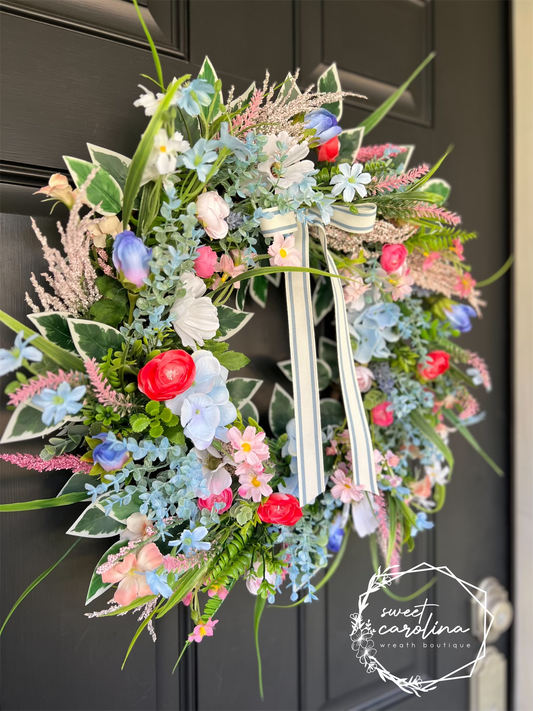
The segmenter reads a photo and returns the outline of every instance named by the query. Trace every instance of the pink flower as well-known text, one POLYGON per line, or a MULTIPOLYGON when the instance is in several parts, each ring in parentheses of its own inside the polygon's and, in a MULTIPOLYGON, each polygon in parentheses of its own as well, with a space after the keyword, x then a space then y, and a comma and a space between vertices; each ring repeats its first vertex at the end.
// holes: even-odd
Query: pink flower
MULTIPOLYGON (((260 586, 263 581, 263 575, 258 575, 256 574, 263 564, 258 561, 254 563, 254 573, 250 573, 246 579, 246 586, 249 592, 254 595, 257 595, 260 586)), ((277 575, 267 569, 264 577, 268 583, 269 583, 275 587, 277 575)))
POLYGON ((388 464, 390 468, 394 468, 398 465, 400 461, 398 456, 394 454, 390 449, 386 453, 385 457, 388 464))
POLYGON ((301 252, 295 248, 295 240, 292 234, 285 237, 279 232, 274 234, 274 238, 273 242, 268 249, 268 253, 271 257, 270 262, 270 266, 301 266, 301 252))
POLYGON ((457 277, 455 288, 457 292, 461 297, 465 298, 471 293, 475 286, 476 282, 468 272, 464 272, 463 274, 457 277))
POLYGON ((210 246, 206 245, 198 248, 197 251, 199 256, 194 260, 194 269, 197 275, 198 276, 205 279, 213 276, 217 263, 217 254, 210 246))
POLYGON ((254 466, 269 458, 269 450, 268 445, 264 442, 265 432, 257 432, 254 426, 248 426, 242 434, 236 427, 232 427, 228 432, 228 437, 234 449, 234 458, 236 463, 246 462, 248 465, 254 466))
POLYGON ((458 238, 452 240, 453 248, 452 246, 451 251, 455 252, 455 253, 457 257, 460 261, 464 261, 464 247, 458 238))
POLYGON ((192 593, 190 592, 186 594, 182 601, 183 604, 188 607, 190 605, 192 598, 192 593))
POLYGON ((61 201, 70 209, 71 209, 78 195, 78 190, 73 191, 66 176, 59 174, 55 174, 50 177, 48 185, 38 190, 33 194, 43 194, 50 198, 55 198, 61 201))
POLYGON ((412 290, 411 286, 414 282, 414 277, 410 276, 410 271, 405 262, 398 271, 390 273, 385 272, 383 269, 378 269, 376 273, 383 281, 383 287, 385 291, 391 293, 393 301, 401 300, 409 296, 412 290))
POLYGON ((131 553, 126 556, 122 562, 118 563, 102 574, 102 582, 107 583, 119 583, 114 596, 115 602, 121 606, 126 606, 137 598, 153 594, 147 582, 145 573, 155 569, 164 563, 164 558, 155 543, 149 543, 142 548, 138 555, 131 553))
POLYGON ((334 456, 338 453, 337 446, 337 441, 333 439, 330 442, 330 446, 326 447, 325 454, 330 456, 334 456))
POLYGON ((216 191, 209 191, 200 195, 196 201, 198 219, 204 228, 207 234, 210 238, 219 240, 224 238, 228 232, 228 225, 225 219, 230 214, 230 209, 227 203, 220 197, 216 191))
MULTIPOLYGON (((222 276, 216 278, 212 286, 213 289, 217 288, 220 283, 244 273, 247 269, 246 264, 242 264, 236 265, 231 257, 225 254, 221 256, 220 261, 217 265, 216 271, 222 272, 222 276)), ((240 289, 240 282, 236 282, 234 285, 235 289, 240 289)))
POLYGON ((371 414, 373 423, 379 426, 385 427, 389 426, 393 423, 394 419, 393 411, 392 407, 392 403, 386 401, 376 406, 371 410, 371 414))
POLYGON ((398 271, 404 264, 408 254, 407 248, 402 244, 386 244, 383 248, 382 255, 380 261, 382 269, 389 273, 398 271))
POLYGON ((371 387, 374 380, 374 376, 371 370, 364 366, 355 366, 356 376, 359 389, 362 393, 369 391, 371 387))
POLYGON ((230 592, 223 586, 219 586, 215 585, 210 587, 208 591, 208 596, 211 597, 218 596, 220 600, 224 600, 230 592))
POLYGON ((427 254, 422 266, 423 270, 427 270, 432 266, 434 262, 438 261, 442 256, 440 252, 436 251, 427 254))
POLYGON ((364 299, 362 299, 365 292, 371 288, 371 285, 366 285, 360 276, 354 276, 350 274, 345 274, 350 277, 350 279, 343 288, 345 303, 354 303, 355 308, 359 310, 364 307, 364 299))
POLYGON ((144 540, 152 535, 150 528, 151 528, 150 521, 147 516, 142 514, 139 512, 135 512, 128 517, 126 521, 126 528, 120 534, 120 540, 137 541, 144 540))
POLYGON ((339 499, 346 504, 348 503, 361 501, 364 495, 364 486, 355 484, 353 478, 348 476, 339 468, 333 474, 330 478, 334 484, 331 490, 331 493, 334 498, 339 499))
POLYGON ((251 472, 241 475, 239 479, 241 485, 238 490, 239 495, 243 498, 247 499, 251 499, 256 503, 260 502, 263 496, 270 496, 273 490, 268 484, 273 475, 262 472, 257 472, 251 471, 251 472))
POLYGON ((193 632, 189 635, 188 639, 190 642, 195 641, 200 643, 205 636, 213 636, 214 628, 218 621, 209 619, 206 623, 201 623, 195 626, 193 632))
POLYGON ((216 503, 223 503, 222 507, 217 509, 217 514, 221 514, 230 509, 233 500, 233 496, 231 488, 226 488, 219 494, 212 494, 206 498, 198 499, 198 506, 200 509, 204 509, 212 510, 216 503))
POLYGON ((378 474, 382 471, 382 467, 381 465, 382 463, 385 459, 381 453, 377 449, 373 449, 373 457, 375 468, 376 474, 378 474))
POLYGON ((427 476, 423 479, 415 482, 411 484, 411 489, 414 496, 424 499, 427 499, 431 494, 431 480, 430 476, 427 476))

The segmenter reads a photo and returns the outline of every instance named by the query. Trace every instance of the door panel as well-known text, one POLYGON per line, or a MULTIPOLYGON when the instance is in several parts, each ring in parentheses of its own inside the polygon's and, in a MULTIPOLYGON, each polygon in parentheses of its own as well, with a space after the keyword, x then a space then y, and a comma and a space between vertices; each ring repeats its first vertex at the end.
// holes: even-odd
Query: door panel
MULTIPOLYGON (((439 173, 453 184, 451 205, 483 239, 467 245, 468 258, 480 280, 496 271, 510 252, 508 229, 509 160, 507 10, 504 0, 455 1, 388 0, 146 0, 142 11, 161 49, 165 78, 197 70, 208 53, 227 88, 234 83, 238 94, 254 80, 261 84, 267 66, 273 81, 282 81, 289 70, 301 66, 301 87, 313 82, 329 62, 337 61, 344 89, 368 95, 368 101, 348 98, 342 122, 345 128, 355 126, 400 84, 430 51, 437 50, 437 58, 366 141, 417 144, 413 164, 436 161, 452 141, 456 147, 439 173)), ((288 610, 266 608, 260 631, 266 701, 259 699, 252 627, 254 599, 240 583, 222 607, 216 635, 186 654, 175 675, 170 674, 189 629, 186 609, 175 610, 157 626, 158 644, 142 636, 122 673, 119 667, 136 626, 135 619, 89 620, 82 613, 88 579, 107 543, 82 540, 61 566, 24 601, 1 638, 3 709, 288 709, 468 709, 468 685, 465 680, 443 685, 421 699, 412 698, 364 671, 350 647, 350 618, 372 572, 367 542, 353 535, 343 564, 315 603, 288 610)), ((131 155, 147 121, 133 106, 141 73, 153 73, 150 54, 128 0, 15 0, 5 3, 2 19, 2 220, 0 230, 2 245, 0 307, 23 320, 26 311, 23 299, 30 271, 39 272, 43 262, 27 216, 35 214, 48 237, 56 231, 47 206, 31 195, 53 171, 64 171, 62 155, 86 156, 86 141, 131 155)), ((416 550, 403 558, 404 569, 422 561, 447 566, 473 584, 490 574, 509 584, 508 477, 500 480, 456 434, 452 440, 457 466, 434 530, 418 536, 416 550)), ((483 447, 509 472, 509 295, 507 278, 486 289, 489 306, 462 343, 486 356, 493 378, 493 393, 479 397, 489 416, 473 431, 483 447)), ((0 517, 2 555, 1 610, 4 616, 20 593, 44 568, 54 563, 73 542, 63 534, 77 512, 71 509, 9 514, 0 517)), ((268 310, 247 303, 256 316, 234 339, 234 347, 253 359, 245 374, 266 381, 254 400, 264 417, 275 380, 288 387, 275 363, 289 357, 284 290, 270 289, 268 310)), ((36 474, 1 463, 2 502, 54 496, 64 479, 60 473, 36 474)), ((437 676, 447 661, 439 652, 419 658, 410 654, 386 657, 391 672, 437 676)), ((468 627, 470 610, 459 597, 445 601, 456 606, 457 623, 468 627)), ((438 584, 428 593, 438 603, 444 594, 438 584)), ((2 347, 11 345, 11 334, 1 329, 2 347)), ((508 634, 496 644, 507 655, 508 634)), ((29 442, 23 451, 39 452, 39 443, 29 442)), ((285 594, 276 603, 289 604, 285 594)))

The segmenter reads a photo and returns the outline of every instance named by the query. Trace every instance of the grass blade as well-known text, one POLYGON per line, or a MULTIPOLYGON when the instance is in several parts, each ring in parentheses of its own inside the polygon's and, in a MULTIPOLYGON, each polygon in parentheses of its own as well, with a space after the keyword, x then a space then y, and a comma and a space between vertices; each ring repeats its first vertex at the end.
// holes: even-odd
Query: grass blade
POLYGON ((266 598, 257 595, 254 610, 254 634, 258 668, 258 674, 259 688, 261 699, 264 700, 263 684, 262 677, 262 667, 258 634, 260 621, 266 604, 266 598))
POLYGON ((504 472, 481 447, 477 441, 455 413, 449 410, 444 410, 444 415, 456 428, 465 439, 472 447, 489 465, 499 476, 504 476, 504 472))
POLYGON ((437 53, 432 51, 428 56, 403 84, 387 99, 368 117, 359 126, 365 128, 365 136, 386 116, 409 86, 412 82, 433 59, 437 53))
POLYGON ((0 504, 0 512, 12 512, 34 510, 49 508, 68 505, 84 501, 88 501, 88 496, 86 492, 75 492, 54 498, 29 501, 10 504, 0 504))
POLYGON ((312 268, 300 267, 285 267, 264 267, 251 269, 244 273, 225 282, 211 292, 215 294, 219 291, 237 282, 249 279, 258 276, 269 274, 284 272, 306 272, 311 274, 333 278, 348 279, 350 277, 345 277, 324 271, 312 268))
POLYGON ((501 268, 491 276, 484 280, 476 282, 476 288, 480 288, 485 287, 495 282, 499 279, 509 270, 512 265, 514 261, 514 255, 511 254, 507 260, 501 268))
POLYGON ((439 449, 445 458, 450 468, 450 473, 453 469, 454 463, 454 458, 452 453, 448 446, 444 442, 435 431, 433 427, 420 412, 415 411, 410 414, 410 418, 413 425, 418 428, 423 435, 439 449))
POLYGON ((138 17, 146 36, 151 49, 154 63, 159 82, 160 87, 164 90, 164 86, 162 70, 161 65, 157 51, 154 42, 146 25, 138 4, 137 0, 133 0, 133 3, 137 12, 138 17))

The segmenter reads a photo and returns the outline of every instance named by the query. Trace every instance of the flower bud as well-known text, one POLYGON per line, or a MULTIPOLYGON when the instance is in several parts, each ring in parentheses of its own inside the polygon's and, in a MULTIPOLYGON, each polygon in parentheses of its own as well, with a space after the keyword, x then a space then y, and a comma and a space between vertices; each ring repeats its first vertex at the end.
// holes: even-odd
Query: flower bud
POLYGON ((124 231, 117 235, 113 247, 113 262, 115 266, 127 281, 139 288, 143 286, 144 280, 150 273, 150 268, 149 264, 152 256, 152 249, 147 248, 142 240, 134 235, 132 231, 124 231))

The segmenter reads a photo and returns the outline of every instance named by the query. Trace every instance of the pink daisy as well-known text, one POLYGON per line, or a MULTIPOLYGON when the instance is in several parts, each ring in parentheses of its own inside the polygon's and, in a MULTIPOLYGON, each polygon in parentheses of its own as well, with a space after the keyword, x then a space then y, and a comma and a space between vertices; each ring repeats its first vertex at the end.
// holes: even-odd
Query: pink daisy
POLYGON ((355 483, 352 477, 348 477, 341 469, 337 469, 331 477, 330 477, 334 485, 331 490, 331 493, 334 498, 339 499, 344 503, 358 502, 362 500, 364 495, 364 486, 355 484, 355 483))
POLYGON ((301 252, 295 248, 295 240, 292 234, 285 237, 279 232, 274 234, 274 238, 273 242, 268 249, 268 253, 271 257, 270 262, 270 266, 301 266, 301 252))
POLYGON ((260 502, 263 496, 269 496, 273 491, 268 483, 273 475, 263 472, 259 473, 251 472, 240 476, 239 479, 241 485, 238 490, 239 495, 243 498, 247 499, 251 499, 256 503, 260 502))
POLYGON ((195 641, 200 643, 205 636, 213 636, 214 628, 218 621, 209 619, 206 623, 201 623, 195 626, 193 632, 189 635, 188 639, 190 642, 195 641))
POLYGON ((269 450, 268 445, 264 442, 265 432, 257 432, 253 426, 248 426, 242 434, 236 427, 232 427, 228 432, 229 439, 234 448, 234 459, 236 463, 244 462, 249 465, 254 466, 269 458, 269 450))

